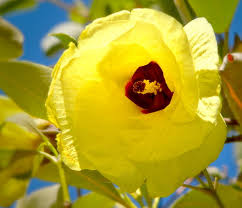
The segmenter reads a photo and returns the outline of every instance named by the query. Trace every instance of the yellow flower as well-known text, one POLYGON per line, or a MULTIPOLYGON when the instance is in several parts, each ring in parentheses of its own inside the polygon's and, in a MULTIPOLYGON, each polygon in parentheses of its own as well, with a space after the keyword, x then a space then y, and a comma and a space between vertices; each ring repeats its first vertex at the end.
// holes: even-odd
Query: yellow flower
POLYGON ((53 72, 53 79, 46 104, 50 120, 62 130, 58 137, 58 147, 64 161, 73 170, 88 169, 97 169, 106 177, 126 191, 133 192, 146 180, 149 191, 153 196, 167 196, 180 186, 186 178, 196 175, 217 158, 223 146, 226 133, 226 127, 220 113, 221 102, 219 97, 220 89, 220 81, 218 73, 218 59, 217 46, 212 26, 203 18, 199 18, 192 21, 184 27, 173 18, 163 13, 149 9, 135 9, 130 12, 122 11, 103 18, 98 19, 85 28, 79 39, 77 48, 72 42, 56 65, 53 72))

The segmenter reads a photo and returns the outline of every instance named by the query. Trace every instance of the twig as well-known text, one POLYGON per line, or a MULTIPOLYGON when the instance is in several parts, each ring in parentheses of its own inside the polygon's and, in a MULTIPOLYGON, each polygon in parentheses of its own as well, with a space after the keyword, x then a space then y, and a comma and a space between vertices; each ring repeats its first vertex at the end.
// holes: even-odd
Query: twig
POLYGON ((220 179, 216 176, 215 175, 214 186, 215 191, 216 190, 218 185, 218 180, 220 179))
POLYGON ((179 13, 184 24, 186 24, 192 20, 192 18, 189 10, 188 9, 186 4, 184 0, 174 0, 174 3, 179 13))
POLYGON ((76 188, 78 198, 82 196, 82 192, 80 188, 76 188))
POLYGON ((238 121, 234 119, 228 118, 224 118, 224 122, 225 121, 227 125, 239 125, 238 121))
POLYGON ((224 208, 224 206, 221 200, 216 191, 213 183, 207 170, 205 169, 203 172, 203 173, 207 180, 209 186, 209 190, 211 194, 216 201, 218 205, 220 208, 224 208))
POLYGON ((207 188, 207 186, 202 179, 198 176, 195 177, 201 185, 205 188, 207 188))
POLYGON ((242 142, 242 135, 240 135, 236 136, 228 137, 225 142, 226 143, 240 142, 242 142))
POLYGON ((210 189, 209 188, 205 188, 194 186, 188 184, 184 184, 181 186, 188 188, 202 192, 210 195, 211 193, 210 194, 210 189))
POLYGON ((71 5, 65 3, 59 0, 37 0, 40 2, 49 2, 54 4, 60 8, 61 8, 69 12, 71 9, 72 8, 71 5))

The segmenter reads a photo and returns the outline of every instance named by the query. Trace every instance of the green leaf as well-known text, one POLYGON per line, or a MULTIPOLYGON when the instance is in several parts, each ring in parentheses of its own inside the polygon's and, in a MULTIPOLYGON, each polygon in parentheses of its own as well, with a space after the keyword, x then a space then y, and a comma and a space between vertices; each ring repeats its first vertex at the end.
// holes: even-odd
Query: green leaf
POLYGON ((89 194, 82 196, 74 202, 72 208, 81 208, 79 207, 88 208, 101 208, 99 207, 106 208, 113 208, 115 204, 115 202, 111 200, 106 197, 96 193, 89 193, 89 194))
POLYGON ((0 149, 0 163, 1 167, 0 172, 0 182, 1 186, 0 197, 0 206, 10 206, 13 202, 19 198, 24 194, 31 176, 31 169, 33 165, 33 154, 36 154, 32 151, 26 150, 12 150, 0 149))
POLYGON ((168 0, 160 0, 162 1, 157 1, 157 2, 159 6, 161 11, 167 14, 172 16, 180 22, 182 22, 181 18, 176 7, 174 3, 174 1, 168 0))
MULTIPOLYGON (((196 190, 192 190, 187 193, 178 199, 172 206, 172 208, 219 208, 219 207, 214 199, 210 196, 204 193, 200 192, 196 190)), ((241 208, 242 206, 242 192, 238 191, 231 186, 227 186, 225 185, 219 184, 217 191, 220 198, 225 208, 241 208)))
POLYGON ((23 41, 23 36, 21 32, 15 27, 0 17, 0 60, 17 58, 18 57, 22 55, 22 51, 23 51, 22 47, 23 41))
POLYGON ((36 154, 37 154, 37 152, 33 150, 24 150, 18 149, 20 150, 6 149, 1 149, 0 147, 0 170, 3 169, 7 168, 17 161, 22 159, 26 157, 32 156, 36 154))
POLYGON ((136 1, 132 0, 115 0, 117 1, 109 0, 93 0, 92 3, 90 10, 90 19, 93 20, 97 18, 102 17, 121 10, 130 10, 136 7, 137 6, 136 1))
MULTIPOLYGON (((121 197, 111 182, 102 176, 99 172, 94 170, 90 170, 74 171, 65 166, 64 165, 65 174, 67 179, 67 183, 78 188, 81 188, 90 190, 96 192, 122 204, 126 203, 121 197)), ((38 172, 36 176, 42 180, 44 180, 54 182, 59 182, 58 172, 56 167, 54 164, 50 163, 49 164, 42 166, 38 172)))
POLYGON ((33 133, 39 134, 39 130, 38 132, 35 122, 34 124, 34 121, 28 114, 24 113, 19 113, 17 114, 16 114, 7 118, 6 120, 7 122, 11 122, 23 127, 27 129, 26 130, 30 131, 31 132, 35 132, 33 133))
POLYGON ((221 69, 222 84, 225 95, 225 96, 232 111, 234 115, 234 116, 240 124, 241 127, 242 125, 242 83, 240 77, 242 77, 242 53, 231 53, 233 54, 228 55, 233 57, 233 61, 228 61, 228 56, 225 56, 222 64, 221 69))
POLYGON ((3 0, 1 1, 0 2, 0 15, 3 15, 9 12, 12 12, 24 10, 31 8, 35 6, 37 1, 33 0, 3 0))
POLYGON ((14 150, 1 150, 0 148, 0 169, 6 168, 10 163, 15 152, 14 150))
POLYGON ((89 16, 90 20, 93 20, 97 18, 102 17, 121 10, 131 10, 135 8, 143 8, 141 7, 148 8, 155 8, 160 10, 174 17, 175 18, 179 21, 182 21, 173 1, 169 0, 138 0, 140 1, 132 0, 119 0, 115 1, 111 0, 93 0, 92 3, 89 16))
POLYGON ((18 107, 17 106, 12 100, 5 96, 1 96, 0 94, 0 110, 1 108, 0 115, 0 124, 4 125, 4 123, 7 117, 8 117, 17 113, 18 113, 22 112, 20 108, 18 107))
POLYGON ((86 6, 82 1, 76 1, 75 0, 74 5, 71 9, 69 13, 69 16, 70 20, 71 20, 78 23, 83 24, 87 23, 88 20, 89 10, 86 6))
POLYGON ((54 207, 57 202, 58 196, 59 191, 60 187, 59 185, 54 185, 49 187, 41 189, 32 193, 32 194, 21 199, 17 202, 16 208, 49 208, 54 207))
POLYGON ((191 6, 199 17, 205 17, 212 25, 216 33, 222 33, 229 29, 228 28, 231 22, 235 12, 235 10, 237 6, 239 1, 237 0, 188 0, 191 6))
POLYGON ((80 34, 83 29, 83 27, 81 24, 74 22, 65 22, 55 26, 55 27, 47 33, 51 35, 49 35, 45 36, 42 40, 41 42, 41 46, 43 50, 46 54, 47 56, 51 56, 58 52, 59 51, 68 47, 69 42, 73 42, 77 45, 76 39, 78 38, 80 34), (52 37, 53 33, 56 37, 52 37))
POLYGON ((68 48, 70 42, 73 42, 77 47, 77 41, 72 37, 66 34, 62 33, 52 33, 54 34, 49 34, 54 37, 55 37, 60 41, 64 48, 68 48))
POLYGON ((28 180, 20 180, 12 178, 8 180, 1 182, 0 200, 0 206, 6 207, 11 206, 12 203, 24 195, 25 192, 28 185, 28 180))
MULTIPOLYGON (((13 150, 18 150, 35 151, 42 140, 41 139, 40 135, 35 131, 22 125, 20 125, 11 120, 12 117, 17 116, 15 115, 10 117, 6 120, 5 125, 1 128, 0 133, 0 149, 13 150)), ((25 115, 27 114, 22 114, 25 115)))
POLYGON ((45 119, 47 118, 45 105, 45 101, 47 96, 49 87, 51 80, 51 68, 41 65, 23 61, 0 61, 0 88, 10 97, 15 101, 15 103, 25 111, 33 116, 45 119))

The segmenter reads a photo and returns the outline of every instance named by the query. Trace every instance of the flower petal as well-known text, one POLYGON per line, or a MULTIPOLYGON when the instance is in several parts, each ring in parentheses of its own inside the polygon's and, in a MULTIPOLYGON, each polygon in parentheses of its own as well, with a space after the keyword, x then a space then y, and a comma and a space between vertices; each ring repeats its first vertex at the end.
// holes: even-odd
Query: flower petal
MULTIPOLYGON (((206 138, 201 146, 197 148, 183 154, 175 159, 169 160, 159 161, 155 162, 149 166, 146 165, 146 167, 144 170, 148 171, 149 176, 147 180, 148 189, 152 196, 167 196, 171 194, 188 178, 197 175, 211 163, 216 160, 223 147, 226 136, 226 126, 223 119, 221 115, 218 115, 217 122, 213 127, 213 129, 210 133, 206 138)), ((196 137, 194 131, 194 140, 196 137)))
POLYGON ((184 28, 185 31, 187 35, 190 45, 193 59, 196 71, 203 70, 201 69, 210 70, 217 70, 218 68, 219 57, 218 54, 217 44, 214 32, 212 27, 207 21, 205 18, 198 18, 188 23, 184 28))
POLYGON ((189 42, 188 42, 186 34, 183 29, 181 24, 173 18, 169 16, 164 13, 160 12, 150 9, 134 9, 131 13, 131 19, 134 19, 152 24, 158 29, 159 29, 162 35, 164 42, 167 46, 172 52, 175 57, 177 64, 178 64, 183 86, 181 91, 182 95, 183 104, 189 113, 194 116, 195 114, 198 102, 198 91, 193 62, 190 50, 189 42))
POLYGON ((109 16, 97 19, 90 24, 85 29, 81 34, 79 39, 78 44, 79 49, 84 49, 87 45, 88 49, 95 49, 99 47, 101 48, 105 46, 109 43, 116 39, 120 36, 125 33, 133 27, 133 22, 129 21, 130 16, 130 12, 128 11, 121 11, 110 15, 109 16))

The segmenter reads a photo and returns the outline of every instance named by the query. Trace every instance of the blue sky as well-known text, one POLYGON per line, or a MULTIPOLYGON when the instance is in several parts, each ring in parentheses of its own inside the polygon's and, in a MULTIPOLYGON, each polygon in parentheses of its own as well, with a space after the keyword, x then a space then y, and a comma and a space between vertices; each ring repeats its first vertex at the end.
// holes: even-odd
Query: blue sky
MULTIPOLYGON (((16 14, 6 15, 5 18, 10 22, 16 26, 21 30, 25 37, 24 48, 24 55, 20 58, 23 60, 27 60, 38 63, 46 65, 53 65, 57 62, 57 58, 49 58, 45 56, 40 47, 40 41, 48 32, 53 26, 64 21, 68 20, 67 14, 61 9, 49 3, 41 3, 34 9, 29 11, 16 14)), ((229 167, 229 175, 235 176, 236 172, 236 166, 233 158, 232 145, 227 143, 218 160, 213 164, 221 168, 223 164, 229 167)), ((242 2, 241 0, 238 7, 233 21, 231 25, 230 38, 230 43, 232 43, 234 33, 238 33, 242 38, 242 2)), ((33 180, 30 185, 29 192, 38 189, 43 186, 47 185, 50 183, 45 183, 38 180, 33 180)), ((76 194, 74 189, 71 189, 72 197, 75 198, 76 194)))

